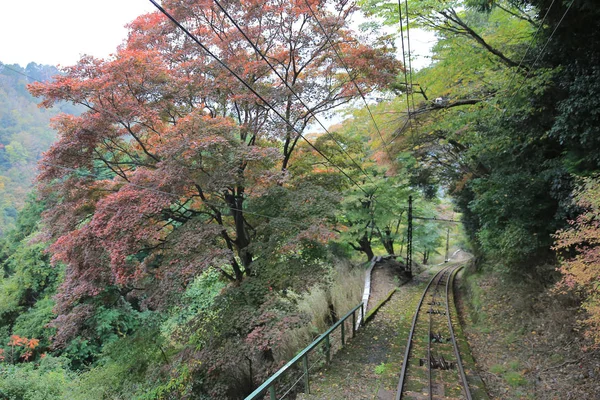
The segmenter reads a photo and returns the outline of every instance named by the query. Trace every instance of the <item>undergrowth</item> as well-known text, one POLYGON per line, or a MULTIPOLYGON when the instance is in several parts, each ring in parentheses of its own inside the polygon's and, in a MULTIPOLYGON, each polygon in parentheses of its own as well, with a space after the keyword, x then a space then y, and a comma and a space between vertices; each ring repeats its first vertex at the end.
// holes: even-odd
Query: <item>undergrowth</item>
POLYGON ((598 381, 590 378, 599 374, 600 366, 594 358, 598 352, 585 348, 590 344, 580 332, 577 297, 572 294, 557 294, 551 285, 532 278, 515 279, 498 272, 477 272, 472 265, 461 282, 463 297, 463 323, 481 375, 492 397, 502 399, 520 399, 593 398, 600 388, 598 381))

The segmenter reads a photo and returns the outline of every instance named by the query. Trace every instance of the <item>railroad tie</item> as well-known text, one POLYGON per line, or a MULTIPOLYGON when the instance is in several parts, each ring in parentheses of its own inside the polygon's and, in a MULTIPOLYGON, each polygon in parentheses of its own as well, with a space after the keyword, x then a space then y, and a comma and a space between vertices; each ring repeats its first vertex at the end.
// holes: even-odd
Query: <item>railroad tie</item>
POLYGON ((432 308, 431 308, 427 311, 429 314, 440 315, 446 315, 446 311, 444 310, 435 310, 432 308))
POLYGON ((430 342, 433 343, 444 343, 448 342, 448 339, 444 338, 441 333, 431 333, 430 338, 430 342))
MULTIPOLYGON (((445 360, 443 356, 436 358, 435 356, 431 356, 429 363, 431 369, 450 370, 456 368, 456 363, 454 362, 445 360)), ((418 360, 420 366, 424 366, 427 362, 426 358, 422 358, 418 360)))

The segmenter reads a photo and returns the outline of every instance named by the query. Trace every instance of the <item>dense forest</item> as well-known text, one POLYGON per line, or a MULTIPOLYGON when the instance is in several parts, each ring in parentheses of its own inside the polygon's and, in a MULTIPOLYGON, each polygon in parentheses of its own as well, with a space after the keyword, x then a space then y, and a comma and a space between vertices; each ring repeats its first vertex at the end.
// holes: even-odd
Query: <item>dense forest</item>
MULTIPOLYGON (((588 340, 600 345, 599 247, 600 171, 600 36, 598 8, 592 0, 408 0, 408 28, 430 30, 437 34, 430 65, 416 72, 410 69, 410 55, 405 49, 406 19, 400 20, 396 1, 366 0, 355 3, 322 0, 225 2, 166 0, 161 3, 181 28, 159 11, 135 19, 123 44, 106 60, 84 55, 76 65, 57 70, 35 64, 0 69, 0 183, 2 215, 0 294, 0 399, 17 399, 235 399, 244 397, 328 326, 361 300, 363 263, 377 254, 405 254, 408 196, 413 196, 416 215, 431 218, 461 216, 466 242, 481 271, 536 281, 576 293, 588 340), (335 112, 344 121, 325 130, 317 125, 335 112), (36 163, 38 176, 32 192, 27 194, 36 163), (363 16, 360 28, 351 23, 353 16, 363 16)), ((444 245, 446 226, 424 219, 414 229, 414 260, 423 265, 444 245)))
POLYGON ((28 192, 32 189, 32 183, 36 173, 36 164, 40 159, 43 151, 46 151, 56 138, 56 134, 49 126, 50 119, 60 112, 77 113, 76 108, 69 104, 63 103, 52 109, 41 109, 37 107, 38 101, 28 92, 26 85, 35 81, 47 81, 60 72, 54 67, 30 63, 24 69, 17 65, 8 65, 0 64, 0 235, 5 234, 16 223, 17 213, 23 205, 28 192))

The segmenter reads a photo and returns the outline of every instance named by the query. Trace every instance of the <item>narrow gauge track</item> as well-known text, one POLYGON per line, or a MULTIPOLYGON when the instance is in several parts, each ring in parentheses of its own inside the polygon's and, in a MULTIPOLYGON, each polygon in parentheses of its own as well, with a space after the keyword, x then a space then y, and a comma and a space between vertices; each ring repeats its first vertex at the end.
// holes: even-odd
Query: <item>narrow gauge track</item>
POLYGON ((395 400, 406 399, 472 399, 453 329, 451 315, 450 297, 455 275, 463 266, 448 266, 439 271, 430 281, 425 289, 413 318, 405 353, 402 369, 395 400))

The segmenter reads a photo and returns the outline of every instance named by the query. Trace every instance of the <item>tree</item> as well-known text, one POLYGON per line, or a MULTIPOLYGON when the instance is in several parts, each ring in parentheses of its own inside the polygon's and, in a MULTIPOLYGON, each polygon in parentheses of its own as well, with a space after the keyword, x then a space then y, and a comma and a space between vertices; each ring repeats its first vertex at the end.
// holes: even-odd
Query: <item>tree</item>
MULTIPOLYGON (((291 2, 283 1, 228 3, 226 7, 289 84, 302 98, 310 98, 310 111, 305 111, 234 26, 209 2, 168 1, 166 8, 291 123, 280 122, 272 109, 259 100, 159 12, 142 16, 131 24, 129 38, 112 59, 101 60, 86 56, 51 83, 30 85, 32 94, 45 98, 41 105, 47 107, 59 101, 68 101, 88 109, 79 117, 62 115, 53 122, 60 138, 41 162, 40 187, 50 207, 44 218, 54 260, 66 263, 65 279, 58 297, 58 342, 73 335, 96 306, 124 298, 135 306, 160 307, 166 299, 182 291, 193 278, 210 266, 218 268, 224 277, 238 283, 253 272, 254 259, 272 256, 262 252, 263 228, 278 223, 276 210, 261 213, 249 211, 281 189, 295 191, 289 172, 291 158, 303 131, 315 116, 354 99, 359 93, 346 72, 342 69, 331 43, 338 47, 361 91, 383 90, 399 70, 392 47, 384 42, 371 44, 360 41, 347 27, 346 17, 355 9, 336 9, 337 15, 329 11, 326 2, 313 3, 311 12, 304 1, 291 2), (320 30, 312 11, 322 22, 325 32, 320 30)), ((323 216, 312 212, 286 230, 287 236, 278 239, 302 246, 301 235, 318 241, 321 233, 308 234, 323 216)))
POLYGON ((54 303, 51 298, 55 293, 61 279, 62 266, 51 267, 48 255, 44 252, 47 244, 39 240, 39 224, 44 205, 36 200, 35 195, 31 194, 27 199, 25 205, 18 215, 16 226, 7 233, 0 243, 0 341, 3 345, 10 340, 9 336, 34 338, 38 341, 35 346, 42 352, 48 349, 50 345, 50 338, 54 331, 46 326, 54 317, 52 310, 54 303))
POLYGON ((401 7, 400 14, 398 3, 386 0, 364 0, 360 3, 366 11, 382 18, 385 24, 395 26, 399 25, 399 17, 402 12, 405 21, 408 13, 408 27, 412 28, 417 27, 432 30, 446 36, 459 36, 465 38, 474 43, 504 65, 513 68, 523 66, 507 52, 515 43, 515 39, 502 40, 489 34, 489 28, 493 31, 495 27, 491 24, 482 29, 481 21, 487 19, 496 20, 500 17, 505 25, 498 28, 509 32, 516 27, 524 25, 530 29, 536 29, 538 24, 535 20, 534 11, 529 7, 522 7, 520 2, 511 0, 488 1, 484 0, 421 0, 409 1, 407 7, 401 7))
POLYGON ((575 193, 575 202, 583 211, 575 220, 571 220, 568 227, 557 232, 555 236, 556 241, 555 248, 562 257, 560 271, 563 275, 560 286, 583 293, 584 300, 582 307, 588 315, 584 322, 588 325, 587 335, 594 340, 596 345, 600 345, 600 293, 599 289, 600 275, 600 188, 598 176, 582 179, 575 193))
MULTIPOLYGON (((538 271, 540 277, 551 278, 553 274, 547 269, 536 270, 538 265, 552 262, 551 235, 573 211, 568 204, 571 181, 568 173, 570 161, 565 152, 566 137, 577 137, 561 127, 562 139, 553 134, 556 99, 560 98, 562 74, 556 64, 535 62, 547 40, 534 35, 538 24, 535 8, 526 5, 523 9, 529 18, 516 9, 519 4, 506 2, 424 2, 411 3, 409 10, 415 24, 435 30, 438 38, 430 66, 414 75, 423 100, 411 110, 412 124, 401 124, 392 152, 410 151, 419 163, 420 173, 413 177, 421 184, 441 184, 447 187, 459 206, 469 235, 478 251, 507 271, 538 271)), ((589 108, 576 99, 570 99, 561 104, 566 108, 575 103, 583 115, 590 115, 589 108)), ((397 109, 406 109, 406 104, 398 103, 397 109)), ((589 138, 593 128, 584 135, 589 138)), ((581 122, 591 128, 591 123, 581 122)))

